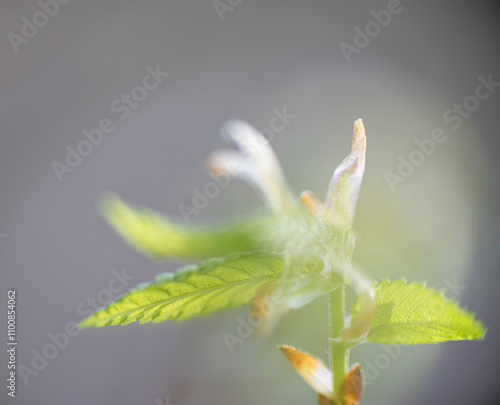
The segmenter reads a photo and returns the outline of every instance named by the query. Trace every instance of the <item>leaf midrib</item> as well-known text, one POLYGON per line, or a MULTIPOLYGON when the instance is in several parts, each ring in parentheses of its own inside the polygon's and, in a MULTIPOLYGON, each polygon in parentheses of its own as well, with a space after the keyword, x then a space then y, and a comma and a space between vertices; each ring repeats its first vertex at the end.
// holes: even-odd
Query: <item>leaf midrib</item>
MULTIPOLYGON (((275 274, 271 275, 248 279, 219 285, 205 289, 197 289, 197 291, 184 294, 169 298, 169 299, 157 301, 147 306, 125 311, 111 316, 110 315, 98 320, 107 322, 119 317, 127 316, 134 312, 141 311, 141 315, 146 311, 158 306, 166 306, 178 300, 188 298, 190 295, 194 297, 187 301, 188 302, 202 294, 227 287, 243 286, 245 284, 254 284, 263 281, 279 278, 280 275, 275 274)), ((141 320, 138 318, 130 322, 141 320)), ((166 292, 162 290, 158 290, 164 293, 166 292)), ((102 311, 106 311, 105 307, 102 311)))

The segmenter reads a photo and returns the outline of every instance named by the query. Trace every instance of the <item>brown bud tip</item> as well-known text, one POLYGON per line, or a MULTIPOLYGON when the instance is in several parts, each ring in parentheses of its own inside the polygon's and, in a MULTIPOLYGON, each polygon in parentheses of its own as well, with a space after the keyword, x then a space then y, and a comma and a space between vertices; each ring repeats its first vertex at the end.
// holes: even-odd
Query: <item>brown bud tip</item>
POLYGON ((365 130, 363 120, 360 118, 354 122, 354 139, 358 138, 360 136, 365 136, 365 130))
POLYGON ((285 345, 278 347, 305 381, 320 395, 329 398, 333 398, 332 381, 332 375, 330 370, 326 367, 322 361, 313 355, 301 351, 291 346, 285 345))
POLYGON ((313 214, 315 215, 319 210, 322 204, 322 201, 317 198, 311 191, 304 191, 300 196, 300 200, 305 207, 313 214))
POLYGON ((347 373, 345 377, 344 383, 343 394, 343 399, 344 405, 359 405, 363 392, 364 388, 364 374, 361 365, 357 362, 347 373))
POLYGON ((335 405, 335 404, 331 399, 320 394, 319 393, 318 398, 319 405, 335 405))

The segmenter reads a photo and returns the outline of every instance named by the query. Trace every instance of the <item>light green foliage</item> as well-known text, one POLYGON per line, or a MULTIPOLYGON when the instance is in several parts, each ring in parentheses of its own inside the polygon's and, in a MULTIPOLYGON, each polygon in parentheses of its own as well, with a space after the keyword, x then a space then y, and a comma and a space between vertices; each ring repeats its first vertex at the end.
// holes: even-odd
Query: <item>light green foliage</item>
POLYGON ((131 245, 147 255, 156 258, 207 258, 224 256, 232 252, 257 250, 263 247, 259 241, 259 233, 267 219, 260 218, 235 224, 229 227, 218 227, 214 229, 194 228, 181 225, 170 220, 165 216, 151 209, 131 207, 116 196, 108 196, 103 201, 101 209, 104 216, 117 233, 131 245))
POLYGON ((270 209, 270 215, 239 221, 224 227, 200 228, 180 224, 150 209, 131 207, 116 196, 107 196, 101 207, 101 211, 114 230, 133 247, 152 258, 201 259, 214 258, 161 275, 151 282, 142 284, 79 323, 80 328, 122 324, 182 320, 248 304, 254 298, 252 314, 265 317, 266 329, 291 308, 300 308, 322 295, 329 294, 329 349, 330 371, 315 357, 290 347, 285 348, 287 357, 305 380, 318 391, 321 403, 358 404, 363 390, 362 373, 359 364, 356 384, 351 384, 355 378, 349 368, 349 348, 364 340, 387 344, 435 343, 444 341, 482 339, 487 329, 473 314, 439 292, 426 288, 424 284, 384 280, 374 285, 351 260, 356 238, 352 228, 357 200, 365 167, 366 136, 363 123, 360 119, 354 122, 354 132, 351 152, 334 172, 325 201, 321 201, 310 192, 302 193, 300 205, 291 193, 276 157, 266 138, 252 127, 242 121, 233 121, 226 125, 224 132, 238 147, 238 151, 216 151, 208 160, 208 167, 214 173, 244 179, 257 190, 270 209), (353 307, 351 324, 345 324, 345 285, 351 285, 358 296, 353 307))
MULTIPOLYGON (((279 280, 283 270, 283 260, 277 256, 241 253, 206 261, 197 266, 187 266, 175 273, 168 273, 158 276, 153 282, 140 285, 109 305, 82 321, 78 327, 82 328, 131 323, 138 320, 142 323, 151 322, 159 322, 171 319, 184 320, 193 316, 208 314, 220 309, 229 309, 249 303, 259 288, 265 284, 279 280)), ((319 272, 322 267, 322 262, 315 260, 308 260, 298 271, 300 275, 297 279, 294 300, 298 302, 300 289, 303 288, 307 298, 304 302, 311 302, 311 286, 322 294, 330 291, 339 285, 326 280, 319 272), (327 289, 320 284, 328 285, 327 289)), ((320 295, 316 292, 314 298, 320 295)))
MULTIPOLYGON (((454 340, 471 340, 482 339, 486 331, 484 325, 474 317, 472 313, 465 309, 459 307, 458 303, 445 297, 442 293, 431 289, 420 283, 407 283, 402 279, 392 282, 386 279, 376 284, 376 308, 370 331, 366 339, 373 342, 388 344, 408 344, 431 343, 454 340)), ((355 303, 352 314, 355 316, 359 303, 355 303)))

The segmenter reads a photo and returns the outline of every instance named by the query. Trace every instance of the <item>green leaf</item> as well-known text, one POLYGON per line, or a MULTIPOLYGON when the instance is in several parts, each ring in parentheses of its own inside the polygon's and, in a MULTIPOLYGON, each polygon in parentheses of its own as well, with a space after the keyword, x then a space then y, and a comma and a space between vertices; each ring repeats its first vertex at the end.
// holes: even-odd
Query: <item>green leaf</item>
MULTIPOLYGON (((431 343, 454 340, 471 340, 482 339, 487 330, 480 320, 475 319, 474 314, 467 310, 459 307, 458 303, 445 297, 443 293, 431 289, 420 283, 413 283, 407 284, 404 280, 390 281, 386 279, 376 285, 376 307, 370 330, 366 339, 373 342, 388 344, 408 344, 431 343)), ((357 301, 353 309, 353 315, 355 318, 359 305, 357 301)))
POLYGON ((198 258, 221 257, 233 252, 258 250, 263 248, 259 234, 259 230, 272 219, 262 218, 257 218, 250 221, 242 222, 226 227, 219 227, 215 229, 208 229, 190 227, 171 221, 165 216, 151 209, 131 207, 116 196, 109 196, 104 198, 101 210, 103 215, 118 234, 133 247, 145 254, 157 258, 198 258))
MULTIPOLYGON (((108 325, 127 324, 138 320, 142 323, 151 322, 159 322, 171 319, 180 321, 198 315, 206 315, 220 309, 229 309, 249 303, 261 285, 279 280, 283 270, 283 261, 280 257, 260 254, 239 253, 230 255, 226 257, 208 260, 197 266, 187 266, 175 273, 168 273, 158 276, 153 282, 140 285, 106 307, 99 310, 79 324, 79 328, 98 327, 108 325)), ((322 267, 322 262, 309 260, 307 266, 300 269, 300 273, 319 272, 322 267)))
POLYGON ((335 252, 342 249, 347 233, 338 231, 324 221, 318 223, 310 213, 300 206, 286 214, 275 214, 267 216, 247 218, 222 227, 208 228, 189 226, 171 220, 167 217, 151 209, 140 207, 132 207, 116 196, 111 195, 104 198, 101 207, 101 212, 114 230, 129 244, 144 254, 152 258, 205 259, 213 257, 222 257, 234 252, 258 251, 276 255, 283 254, 288 251, 294 256, 319 256, 318 252, 325 248, 335 252))

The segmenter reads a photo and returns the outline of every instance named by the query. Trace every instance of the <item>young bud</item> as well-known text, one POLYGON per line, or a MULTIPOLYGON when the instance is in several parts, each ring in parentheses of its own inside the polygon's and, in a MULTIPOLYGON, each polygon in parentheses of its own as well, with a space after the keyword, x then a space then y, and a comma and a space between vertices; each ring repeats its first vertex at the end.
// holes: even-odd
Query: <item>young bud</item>
POLYGON ((321 207, 320 214, 336 227, 341 230, 350 229, 354 221, 355 210, 364 172, 365 164, 366 136, 363 121, 359 118, 354 124, 354 133, 351 153, 345 159, 336 169, 331 180, 326 200, 321 207))
POLYGON ((342 393, 344 405, 359 405, 363 392, 365 383, 364 378, 364 374, 361 366, 358 362, 352 366, 352 368, 346 373, 344 382, 343 393, 342 393))
POLYGON ((314 215, 316 215, 320 209, 322 204, 321 200, 320 200, 310 191, 304 191, 300 196, 300 200, 305 207, 314 215))
POLYGON ((301 376, 321 397, 332 398, 333 394, 332 382, 333 380, 331 371, 323 364, 323 362, 313 355, 298 350, 291 346, 277 346, 283 353, 301 376))
POLYGON ((216 174, 223 174, 241 178, 254 187, 273 212, 280 212, 284 209, 295 205, 294 198, 286 181, 278 160, 269 142, 261 133, 244 121, 233 120, 229 122, 223 127, 222 132, 224 137, 233 141, 240 151, 217 151, 210 156, 207 163, 209 171, 216 174))

